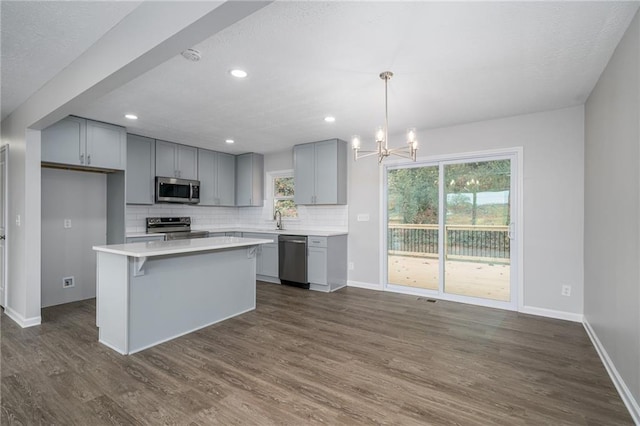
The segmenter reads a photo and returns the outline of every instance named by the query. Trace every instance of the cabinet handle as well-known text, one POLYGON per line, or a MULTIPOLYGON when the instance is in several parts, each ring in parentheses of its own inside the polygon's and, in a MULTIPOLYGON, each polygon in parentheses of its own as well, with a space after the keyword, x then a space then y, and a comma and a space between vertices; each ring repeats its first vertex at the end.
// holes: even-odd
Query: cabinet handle
POLYGON ((80 154, 80 163, 83 164, 84 164, 84 154, 80 154))
POLYGON ((91 164, 91 156, 89 153, 87 156, 87 164, 91 164))

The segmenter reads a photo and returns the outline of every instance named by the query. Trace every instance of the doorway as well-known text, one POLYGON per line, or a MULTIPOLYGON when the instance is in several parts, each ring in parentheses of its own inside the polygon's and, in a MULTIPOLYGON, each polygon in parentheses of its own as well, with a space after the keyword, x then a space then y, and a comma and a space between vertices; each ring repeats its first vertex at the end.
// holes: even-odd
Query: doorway
POLYGON ((6 309, 7 293, 7 262, 6 231, 7 209, 8 181, 8 165, 8 146, 6 145, 0 147, 0 305, 6 309))
POLYGON ((472 155, 429 162, 388 166, 385 170, 386 237, 385 290, 438 297, 442 299, 515 310, 518 305, 519 276, 518 271, 518 246, 515 242, 519 194, 517 190, 520 186, 518 173, 519 153, 472 155))

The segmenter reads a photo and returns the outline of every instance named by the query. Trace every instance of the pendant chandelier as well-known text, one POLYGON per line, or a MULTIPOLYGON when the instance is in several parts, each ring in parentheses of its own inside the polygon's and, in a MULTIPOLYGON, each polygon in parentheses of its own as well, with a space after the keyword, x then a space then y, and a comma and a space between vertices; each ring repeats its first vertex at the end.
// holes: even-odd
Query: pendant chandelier
POLYGON ((385 88, 385 123, 384 127, 379 127, 375 134, 375 138, 377 150, 361 150, 361 138, 357 135, 352 136, 352 147, 354 154, 354 160, 371 156, 377 156, 379 165, 387 156, 394 155, 416 161, 416 157, 418 145, 415 128, 411 128, 407 130, 407 145, 395 148, 389 148, 388 143, 388 133, 389 129, 388 122, 388 93, 387 95, 388 82, 394 74, 390 71, 385 71, 380 74, 380 78, 384 80, 385 88))

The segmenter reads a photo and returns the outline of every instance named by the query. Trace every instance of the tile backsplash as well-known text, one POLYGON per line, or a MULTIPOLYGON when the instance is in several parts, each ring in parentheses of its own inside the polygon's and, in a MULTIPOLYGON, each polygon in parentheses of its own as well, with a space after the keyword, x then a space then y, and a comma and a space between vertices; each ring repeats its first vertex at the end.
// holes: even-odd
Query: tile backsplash
MULTIPOLYGON (((126 205, 126 233, 146 232, 146 217, 181 216, 190 216, 192 220, 192 229, 240 227, 245 226, 262 228, 275 226, 271 206, 257 207, 216 207, 194 206, 175 204, 160 204, 151 206, 133 205, 126 205)), ((348 205, 340 206, 298 206, 298 219, 283 219, 284 229, 332 230, 346 231, 348 227, 348 205)))

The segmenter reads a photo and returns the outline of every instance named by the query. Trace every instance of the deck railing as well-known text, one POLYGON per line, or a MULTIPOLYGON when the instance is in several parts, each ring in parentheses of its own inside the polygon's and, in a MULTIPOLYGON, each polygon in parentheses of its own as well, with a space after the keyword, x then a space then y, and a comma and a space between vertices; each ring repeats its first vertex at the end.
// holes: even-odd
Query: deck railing
MULTIPOLYGON (((509 262, 510 254, 510 241, 508 233, 508 226, 468 225, 445 225, 445 259, 461 259, 509 262)), ((439 233, 438 225, 410 224, 388 224, 388 249, 391 254, 402 255, 427 256, 438 256, 439 233)))

